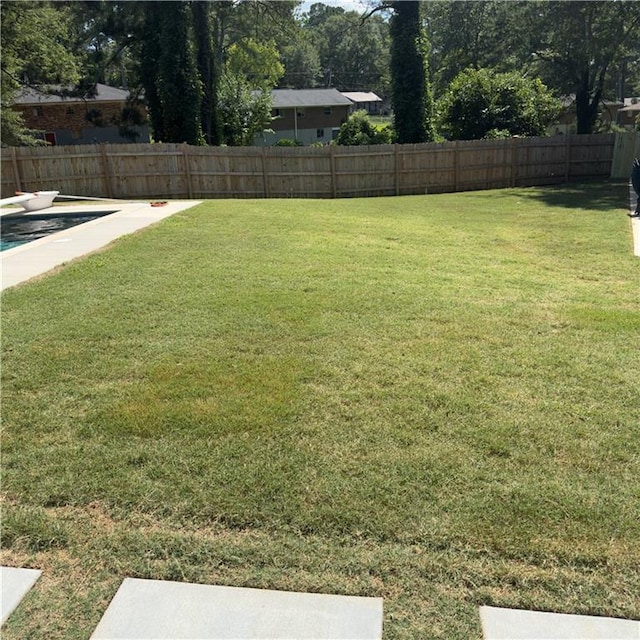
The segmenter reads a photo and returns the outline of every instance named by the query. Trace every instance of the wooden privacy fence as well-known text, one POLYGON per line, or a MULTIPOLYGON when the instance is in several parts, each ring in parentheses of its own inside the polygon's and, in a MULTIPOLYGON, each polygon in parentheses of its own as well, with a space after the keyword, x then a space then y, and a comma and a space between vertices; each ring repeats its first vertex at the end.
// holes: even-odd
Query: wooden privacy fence
POLYGON ((239 198, 311 197, 326 198, 418 194, 520 186, 533 186, 610 177, 617 134, 591 135, 450 142, 439 144, 389 145, 354 147, 196 147, 183 144, 130 144, 8 148, 2 150, 1 167, 2 197, 12 196, 15 191, 58 190, 63 194, 127 199, 144 198, 239 198))

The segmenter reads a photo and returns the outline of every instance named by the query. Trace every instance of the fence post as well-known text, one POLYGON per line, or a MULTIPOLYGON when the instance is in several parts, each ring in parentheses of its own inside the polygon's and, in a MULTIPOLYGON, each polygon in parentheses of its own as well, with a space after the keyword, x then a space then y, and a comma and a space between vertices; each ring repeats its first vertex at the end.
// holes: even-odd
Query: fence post
POLYGON ((400 174, 401 168, 400 166, 401 162, 401 158, 398 144, 394 144, 394 182, 395 194, 396 196, 400 195, 400 174))
POLYGON ((456 193, 459 189, 459 175, 460 161, 459 154, 458 141, 453 141, 454 159, 454 190, 456 193))
POLYGON ((512 188, 517 186, 517 181, 518 165, 517 161, 518 157, 519 142, 519 138, 515 137, 511 137, 511 168, 510 185, 512 188))
POLYGON ((570 178, 571 153, 572 149, 571 140, 571 135, 567 133, 566 137, 565 154, 565 183, 568 183, 570 178))
POLYGON ((107 196, 110 198, 114 198, 114 192, 112 182, 112 174, 108 157, 106 149, 106 143, 101 143, 99 144, 102 161, 102 165, 104 174, 107 196))
POLYGON ((615 140, 611 165, 611 179, 628 179, 630 173, 633 160, 640 152, 640 133, 626 132, 618 132, 615 136, 615 140))
POLYGON ((261 146, 261 162, 263 181, 263 190, 265 199, 270 197, 270 192, 269 188, 267 167, 266 156, 266 148, 261 146))
POLYGON ((332 196, 334 199, 337 198, 337 183, 336 172, 335 149, 335 145, 330 145, 329 148, 330 165, 331 177, 331 182, 332 196))
POLYGON ((190 163, 190 149, 188 143, 182 143, 182 154, 184 165, 186 182, 187 186, 187 194, 189 199, 193 199, 193 193, 191 172, 190 163))
POLYGON ((10 149, 13 169, 15 178, 16 186, 16 191, 22 191, 22 185, 16 151, 15 147, 11 147, 10 149))

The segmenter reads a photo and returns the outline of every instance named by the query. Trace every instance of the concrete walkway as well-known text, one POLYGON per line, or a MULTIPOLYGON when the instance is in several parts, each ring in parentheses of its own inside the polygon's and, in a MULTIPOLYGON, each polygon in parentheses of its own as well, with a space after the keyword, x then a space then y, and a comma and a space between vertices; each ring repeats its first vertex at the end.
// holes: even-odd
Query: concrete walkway
MULTIPOLYGON (((120 236, 134 232, 174 214, 199 204, 202 201, 173 201, 161 206, 154 207, 149 203, 106 202, 100 204, 59 206, 32 213, 24 213, 25 217, 42 213, 66 213, 110 211, 117 209, 116 213, 103 217, 2 252, 0 256, 2 271, 1 290, 17 285, 74 259, 102 248, 120 236)), ((2 209, 2 215, 22 212, 22 209, 2 209)))

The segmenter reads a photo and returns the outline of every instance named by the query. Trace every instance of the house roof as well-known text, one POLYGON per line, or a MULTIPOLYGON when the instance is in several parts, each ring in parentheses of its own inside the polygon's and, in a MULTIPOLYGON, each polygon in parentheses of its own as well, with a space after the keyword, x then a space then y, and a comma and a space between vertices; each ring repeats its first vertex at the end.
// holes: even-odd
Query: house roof
MULTIPOLYGON (((84 98, 76 96, 70 97, 42 92, 32 87, 24 88, 15 100, 15 104, 22 105, 35 105, 53 103, 62 103, 83 102, 88 100, 94 102, 110 102, 114 101, 121 102, 125 101, 129 96, 129 91, 98 83, 96 86, 96 96, 84 98)), ((61 87, 52 85, 51 89, 60 91, 61 87)))
MULTIPOLYGON (((627 100, 626 98, 624 102, 616 100, 608 100, 604 99, 606 100, 601 100, 600 104, 605 107, 612 108, 619 108, 623 107, 627 100)), ((576 98, 574 94, 563 96, 560 99, 564 108, 574 107, 575 105, 576 98)))
POLYGON ((629 112, 640 111, 640 101, 635 102, 631 102, 631 100, 629 99, 625 99, 625 106, 619 111, 629 112), (629 100, 628 104, 627 100, 629 100))
POLYGON ((276 89, 272 91, 272 108, 311 107, 322 107, 350 105, 351 101, 340 93, 337 89, 276 89))
POLYGON ((342 92, 342 95, 346 97, 354 103, 369 102, 382 102, 382 100, 379 96, 372 92, 342 92))

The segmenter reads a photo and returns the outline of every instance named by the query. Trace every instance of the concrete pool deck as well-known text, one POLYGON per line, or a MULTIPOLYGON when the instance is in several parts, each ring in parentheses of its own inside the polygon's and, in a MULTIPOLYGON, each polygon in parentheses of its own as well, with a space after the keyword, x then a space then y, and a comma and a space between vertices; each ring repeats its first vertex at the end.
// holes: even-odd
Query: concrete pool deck
POLYGON ((98 204, 78 204, 59 206, 31 213, 25 213, 19 208, 3 208, 0 215, 20 213, 27 217, 44 213, 69 213, 111 211, 117 208, 117 212, 2 252, 0 258, 2 271, 1 290, 19 284, 44 273, 62 264, 102 248, 121 236, 132 233, 179 212, 200 204, 202 201, 170 201, 161 206, 153 206, 148 202, 106 202, 98 204))

